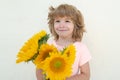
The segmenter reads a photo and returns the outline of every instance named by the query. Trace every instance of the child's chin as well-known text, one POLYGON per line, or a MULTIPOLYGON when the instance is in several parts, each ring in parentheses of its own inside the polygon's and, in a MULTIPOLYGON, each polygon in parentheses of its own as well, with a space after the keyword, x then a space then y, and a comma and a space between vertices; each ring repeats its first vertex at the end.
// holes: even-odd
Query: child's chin
POLYGON ((64 34, 62 35, 63 34, 59 35, 59 37, 63 37, 64 38, 68 37, 68 36, 64 34))

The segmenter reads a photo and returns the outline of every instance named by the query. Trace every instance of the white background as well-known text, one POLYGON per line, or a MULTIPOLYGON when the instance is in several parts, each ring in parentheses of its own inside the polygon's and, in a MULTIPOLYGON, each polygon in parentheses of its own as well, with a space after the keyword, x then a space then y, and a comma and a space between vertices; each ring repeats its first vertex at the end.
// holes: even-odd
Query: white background
POLYGON ((119 77, 120 71, 120 42, 120 21, 120 12, 119 5, 120 1, 118 0, 67 0, 69 1, 61 0, 0 0, 0 80, 36 80, 35 71, 35 66, 31 63, 24 63, 16 64, 15 62, 17 53, 25 41, 29 39, 33 34, 41 30, 42 29, 44 29, 49 32, 47 21, 48 9, 51 5, 55 7, 62 3, 66 3, 71 4, 75 6, 82 12, 85 19, 85 23, 87 31, 87 32, 83 38, 83 42, 87 45, 90 51, 92 56, 92 60, 90 61, 91 73, 91 80, 120 80, 120 75, 119 77))

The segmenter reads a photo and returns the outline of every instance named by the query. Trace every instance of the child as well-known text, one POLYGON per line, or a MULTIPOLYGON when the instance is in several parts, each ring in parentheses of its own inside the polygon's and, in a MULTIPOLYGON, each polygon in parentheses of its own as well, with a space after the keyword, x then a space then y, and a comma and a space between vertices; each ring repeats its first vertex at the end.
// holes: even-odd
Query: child
MULTIPOLYGON (((91 58, 91 56, 86 46, 81 42, 83 34, 83 32, 85 32, 84 26, 84 22, 83 17, 80 11, 75 7, 71 5, 66 4, 62 4, 55 8, 51 7, 50 6, 50 11, 48 15, 48 21, 50 22, 48 22, 51 33, 54 36, 54 40, 52 42, 48 42, 49 44, 53 44, 59 49, 57 50, 61 50, 71 44, 74 44, 76 49, 76 55, 75 55, 76 57, 74 63, 72 67, 72 75, 68 78, 65 80, 89 80, 90 78, 90 74, 89 61, 91 58)), ((42 70, 36 70, 36 72, 37 80, 43 80, 42 70)))

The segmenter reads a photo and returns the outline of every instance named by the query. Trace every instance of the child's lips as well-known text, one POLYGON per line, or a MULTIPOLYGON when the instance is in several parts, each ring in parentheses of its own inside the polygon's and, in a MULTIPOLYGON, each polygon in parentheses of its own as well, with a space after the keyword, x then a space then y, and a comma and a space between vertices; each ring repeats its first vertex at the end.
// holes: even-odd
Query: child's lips
POLYGON ((66 30, 58 30, 61 31, 68 31, 66 30))
POLYGON ((57 31, 68 31, 65 29, 60 29, 57 31))

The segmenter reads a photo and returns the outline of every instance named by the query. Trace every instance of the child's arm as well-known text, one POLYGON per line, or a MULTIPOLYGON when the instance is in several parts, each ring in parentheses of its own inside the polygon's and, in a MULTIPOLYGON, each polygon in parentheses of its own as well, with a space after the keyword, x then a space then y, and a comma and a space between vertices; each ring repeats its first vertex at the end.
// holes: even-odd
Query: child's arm
POLYGON ((43 76, 42 71, 41 69, 36 69, 36 74, 37 80, 43 80, 43 76))
POLYGON ((66 80, 89 80, 90 78, 90 72, 89 63, 88 62, 86 63, 80 67, 81 73, 82 74, 79 74, 72 76, 66 80))

